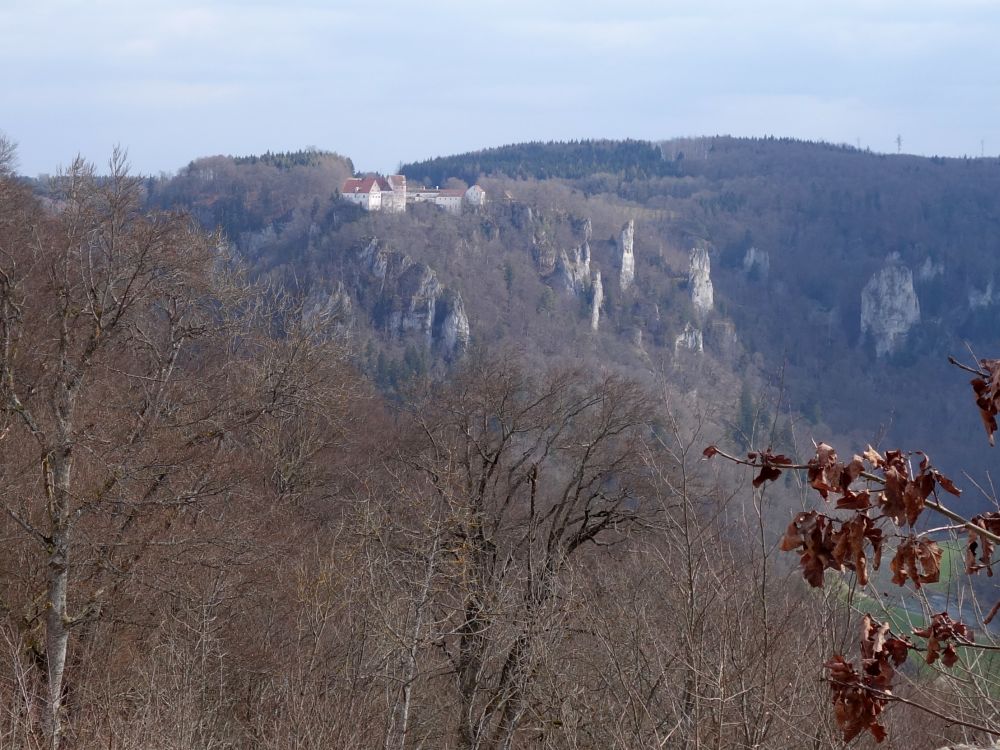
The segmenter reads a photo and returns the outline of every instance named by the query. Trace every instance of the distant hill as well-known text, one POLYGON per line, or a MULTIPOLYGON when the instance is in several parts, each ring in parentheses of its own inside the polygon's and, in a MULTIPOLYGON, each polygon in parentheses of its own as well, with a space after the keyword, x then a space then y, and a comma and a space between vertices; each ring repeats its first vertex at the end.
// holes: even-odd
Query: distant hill
POLYGON ((501 176, 516 179, 545 179, 554 178, 577 179, 600 173, 615 175, 627 180, 639 180, 673 173, 673 166, 664 160, 657 145, 651 142, 638 140, 583 140, 564 142, 534 142, 515 144, 406 164, 401 167, 401 172, 410 179, 427 184, 443 184, 449 178, 458 178, 472 185, 482 176, 501 176))
POLYGON ((452 312, 467 312, 472 344, 516 343, 551 357, 569 357, 646 372, 661 370, 721 413, 719 424, 733 442, 807 442, 839 434, 844 451, 882 440, 882 446, 925 449, 952 474, 968 468, 979 477, 996 460, 986 447, 964 375, 946 363, 946 355, 1000 355, 1000 161, 876 154, 846 146, 778 139, 714 137, 662 141, 589 141, 519 144, 407 164, 401 170, 410 180, 434 185, 456 180, 484 185, 490 201, 485 209, 452 217, 425 205, 396 216, 367 213, 335 201, 336 187, 353 169, 349 160, 331 154, 318 162, 289 155, 199 159, 174 179, 151 183, 153 203, 189 207, 207 226, 221 225, 239 245, 256 272, 316 295, 351 301, 369 372, 389 387, 414 372, 443 372, 449 356, 433 339, 445 313, 420 312, 429 295, 452 312), (707 250, 715 298, 707 314, 692 308, 688 256, 697 245, 707 250), (635 285, 620 289, 621 229, 634 219, 635 285), (596 271, 603 279, 599 332, 590 331, 596 271), (395 293, 376 277, 387 262, 395 293), (761 424, 752 439, 745 434, 753 411, 761 424), (700 339, 704 354, 684 353, 700 339))

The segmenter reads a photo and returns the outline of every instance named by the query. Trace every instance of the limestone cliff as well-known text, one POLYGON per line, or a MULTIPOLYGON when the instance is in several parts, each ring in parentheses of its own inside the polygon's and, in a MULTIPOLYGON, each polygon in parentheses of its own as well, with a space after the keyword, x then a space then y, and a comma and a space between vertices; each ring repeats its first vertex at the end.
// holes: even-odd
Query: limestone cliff
POLYGON ((920 305, 914 288, 912 271, 892 256, 885 266, 873 275, 861 292, 861 333, 863 338, 870 337, 875 346, 876 356, 881 357, 899 350, 904 344, 908 333, 920 320, 920 305))
POLYGON ((392 296, 388 301, 390 305, 388 320, 389 331, 400 333, 417 332, 424 336, 429 347, 433 342, 433 328, 437 299, 443 289, 433 270, 421 263, 411 263, 398 277, 392 291, 392 296))
POLYGON ((600 316, 600 309, 603 302, 604 295, 601 274, 600 270, 595 270, 593 275, 592 286, 591 326, 591 331, 597 331, 599 326, 600 316))
POLYGON ((470 326, 461 295, 458 291, 446 290, 437 301, 437 310, 435 318, 435 334, 446 356, 450 358, 461 355, 467 349, 470 336, 470 326))
POLYGON ((674 353, 677 354, 683 351, 687 351, 701 353, 704 351, 704 343, 702 331, 688 322, 681 334, 677 336, 674 342, 674 353))
POLYGON ((621 267, 620 278, 620 287, 623 292, 627 291, 631 286, 635 278, 634 243, 634 220, 630 219, 626 225, 622 228, 618 238, 618 248, 620 252, 620 263, 621 267))
POLYGON ((404 253, 386 248, 376 239, 372 239, 359 256, 362 273, 359 281, 367 288, 372 317, 375 323, 392 336, 416 334, 428 347, 437 346, 443 355, 450 358, 461 354, 467 346, 470 333, 470 325, 460 293, 446 288, 439 280, 435 271, 424 263, 415 262, 404 253))
POLYGON ((554 286, 559 289, 577 295, 581 294, 589 288, 591 281, 591 253, 589 243, 585 241, 582 245, 569 251, 563 250, 559 252, 556 262, 554 274, 554 286))
POLYGON ((713 309, 714 302, 713 285, 710 274, 711 267, 708 249, 705 245, 698 245, 690 252, 689 273, 689 285, 692 303, 697 314, 703 316, 713 309))

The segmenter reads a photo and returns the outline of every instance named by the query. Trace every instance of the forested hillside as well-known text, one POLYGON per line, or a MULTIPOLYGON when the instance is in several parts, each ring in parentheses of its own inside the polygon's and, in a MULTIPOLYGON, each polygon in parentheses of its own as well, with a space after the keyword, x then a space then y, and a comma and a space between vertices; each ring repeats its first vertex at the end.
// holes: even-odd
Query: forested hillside
MULTIPOLYGON (((10 145, 0 140, 0 463, 5 490, 0 527, 0 747, 457 749, 694 747, 749 748, 832 747, 843 738, 822 661, 855 640, 862 606, 896 630, 970 594, 957 562, 940 582, 929 581, 927 554, 912 563, 912 597, 889 597, 886 570, 865 586, 858 550, 877 536, 861 519, 861 539, 802 531, 800 566, 776 554, 798 528, 804 485, 784 468, 751 486, 752 472, 704 461, 705 446, 782 465, 812 456, 816 442, 922 450, 980 475, 991 464, 964 374, 943 361, 966 340, 982 355, 1000 352, 992 321, 999 163, 881 156, 824 144, 715 138, 653 144, 635 141, 518 145, 404 167, 411 180, 482 186, 488 201, 452 213, 425 202, 400 213, 366 211, 338 195, 354 166, 345 156, 317 151, 196 159, 176 175, 138 179, 117 154, 106 175, 81 162, 46 185, 16 178, 10 145)), ((989 655, 961 644, 960 666, 899 666, 898 694, 938 706, 938 716, 898 705, 881 717, 895 746, 918 749, 984 737, 994 722, 996 683, 989 655)), ((885 549, 915 544, 897 507, 885 549)), ((859 511, 861 495, 846 492, 830 451, 821 473, 859 511)), ((983 498, 960 507, 970 517, 983 498)))
POLYGON ((498 187, 583 214, 602 204, 636 216, 638 233, 648 226, 652 236, 636 250, 637 263, 656 262, 668 242, 683 252, 703 240, 709 244, 719 314, 732 321, 745 352, 753 355, 772 384, 778 383, 798 411, 858 440, 901 439, 924 447, 955 471, 969 470, 981 477, 992 461, 984 448, 958 449, 964 435, 978 428, 965 396, 948 387, 961 377, 946 363, 947 354, 988 356, 1000 346, 997 320, 1000 222, 1000 160, 928 158, 870 153, 850 147, 775 139, 717 138, 664 141, 660 169, 649 169, 646 155, 612 163, 604 143, 553 145, 541 163, 556 176, 561 164, 576 158, 562 179, 541 180, 515 166, 544 145, 513 146, 406 166, 409 174, 419 174, 433 165, 448 164, 467 181, 475 168, 494 178, 498 187), (863 321, 864 290, 873 280, 863 321))

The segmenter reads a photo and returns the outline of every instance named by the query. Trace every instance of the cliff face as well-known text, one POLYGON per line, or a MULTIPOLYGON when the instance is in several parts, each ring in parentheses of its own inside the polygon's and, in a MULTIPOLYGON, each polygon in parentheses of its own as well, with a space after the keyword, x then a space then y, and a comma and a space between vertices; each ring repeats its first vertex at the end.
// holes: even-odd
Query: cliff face
POLYGON ((600 319, 600 310, 604 296, 601 272, 598 270, 594 272, 593 281, 591 313, 591 331, 598 331, 600 319))
POLYGON ((564 250, 560 251, 556 263, 554 274, 554 287, 573 294, 581 294, 589 288, 591 281, 591 253, 589 243, 585 241, 582 245, 569 251, 564 250))
POLYGON ((446 289, 437 301, 434 333, 442 348, 447 358, 452 359, 464 353, 468 346, 470 335, 470 325, 461 294, 456 291, 446 289))
POLYGON ((683 351, 687 351, 701 353, 704 351, 704 341, 702 331, 694 327, 690 322, 685 325, 684 331, 676 337, 674 344, 674 351, 675 355, 683 351))
POLYGON ((875 346, 876 355, 880 357, 898 351, 903 347, 908 333, 920 320, 920 305, 914 288, 912 271, 891 257, 886 266, 873 275, 861 292, 861 337, 870 337, 875 346))
POLYGON ((692 304, 699 315, 706 315, 714 306, 714 291, 710 273, 711 265, 707 247, 700 245, 691 250, 689 266, 689 284, 692 304))
POLYGON ((446 358, 451 358, 462 353, 469 342, 470 325, 460 293, 441 284, 434 270, 424 263, 415 262, 405 253, 385 248, 377 239, 372 239, 359 257, 362 274, 359 281, 370 289, 368 297, 372 298, 371 313, 374 323, 393 336, 417 334, 428 347, 438 347, 446 358))
POLYGON ((618 248, 620 252, 620 263, 621 267, 620 278, 620 289, 624 292, 628 290, 633 283, 635 276, 634 243, 634 235, 635 229, 634 220, 630 220, 622 229, 618 238, 618 248))

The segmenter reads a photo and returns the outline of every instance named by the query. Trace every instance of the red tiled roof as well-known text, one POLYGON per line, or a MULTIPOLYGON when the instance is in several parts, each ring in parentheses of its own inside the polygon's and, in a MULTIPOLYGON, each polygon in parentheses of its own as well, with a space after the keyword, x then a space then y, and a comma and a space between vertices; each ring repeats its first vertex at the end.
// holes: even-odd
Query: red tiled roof
POLYGON ((441 189, 438 194, 441 197, 461 197, 465 195, 465 190, 461 189, 441 189))
POLYGON ((360 178, 350 178, 345 181, 341 191, 342 194, 355 193, 368 193, 372 191, 373 185, 378 185, 378 178, 371 176, 360 178))

